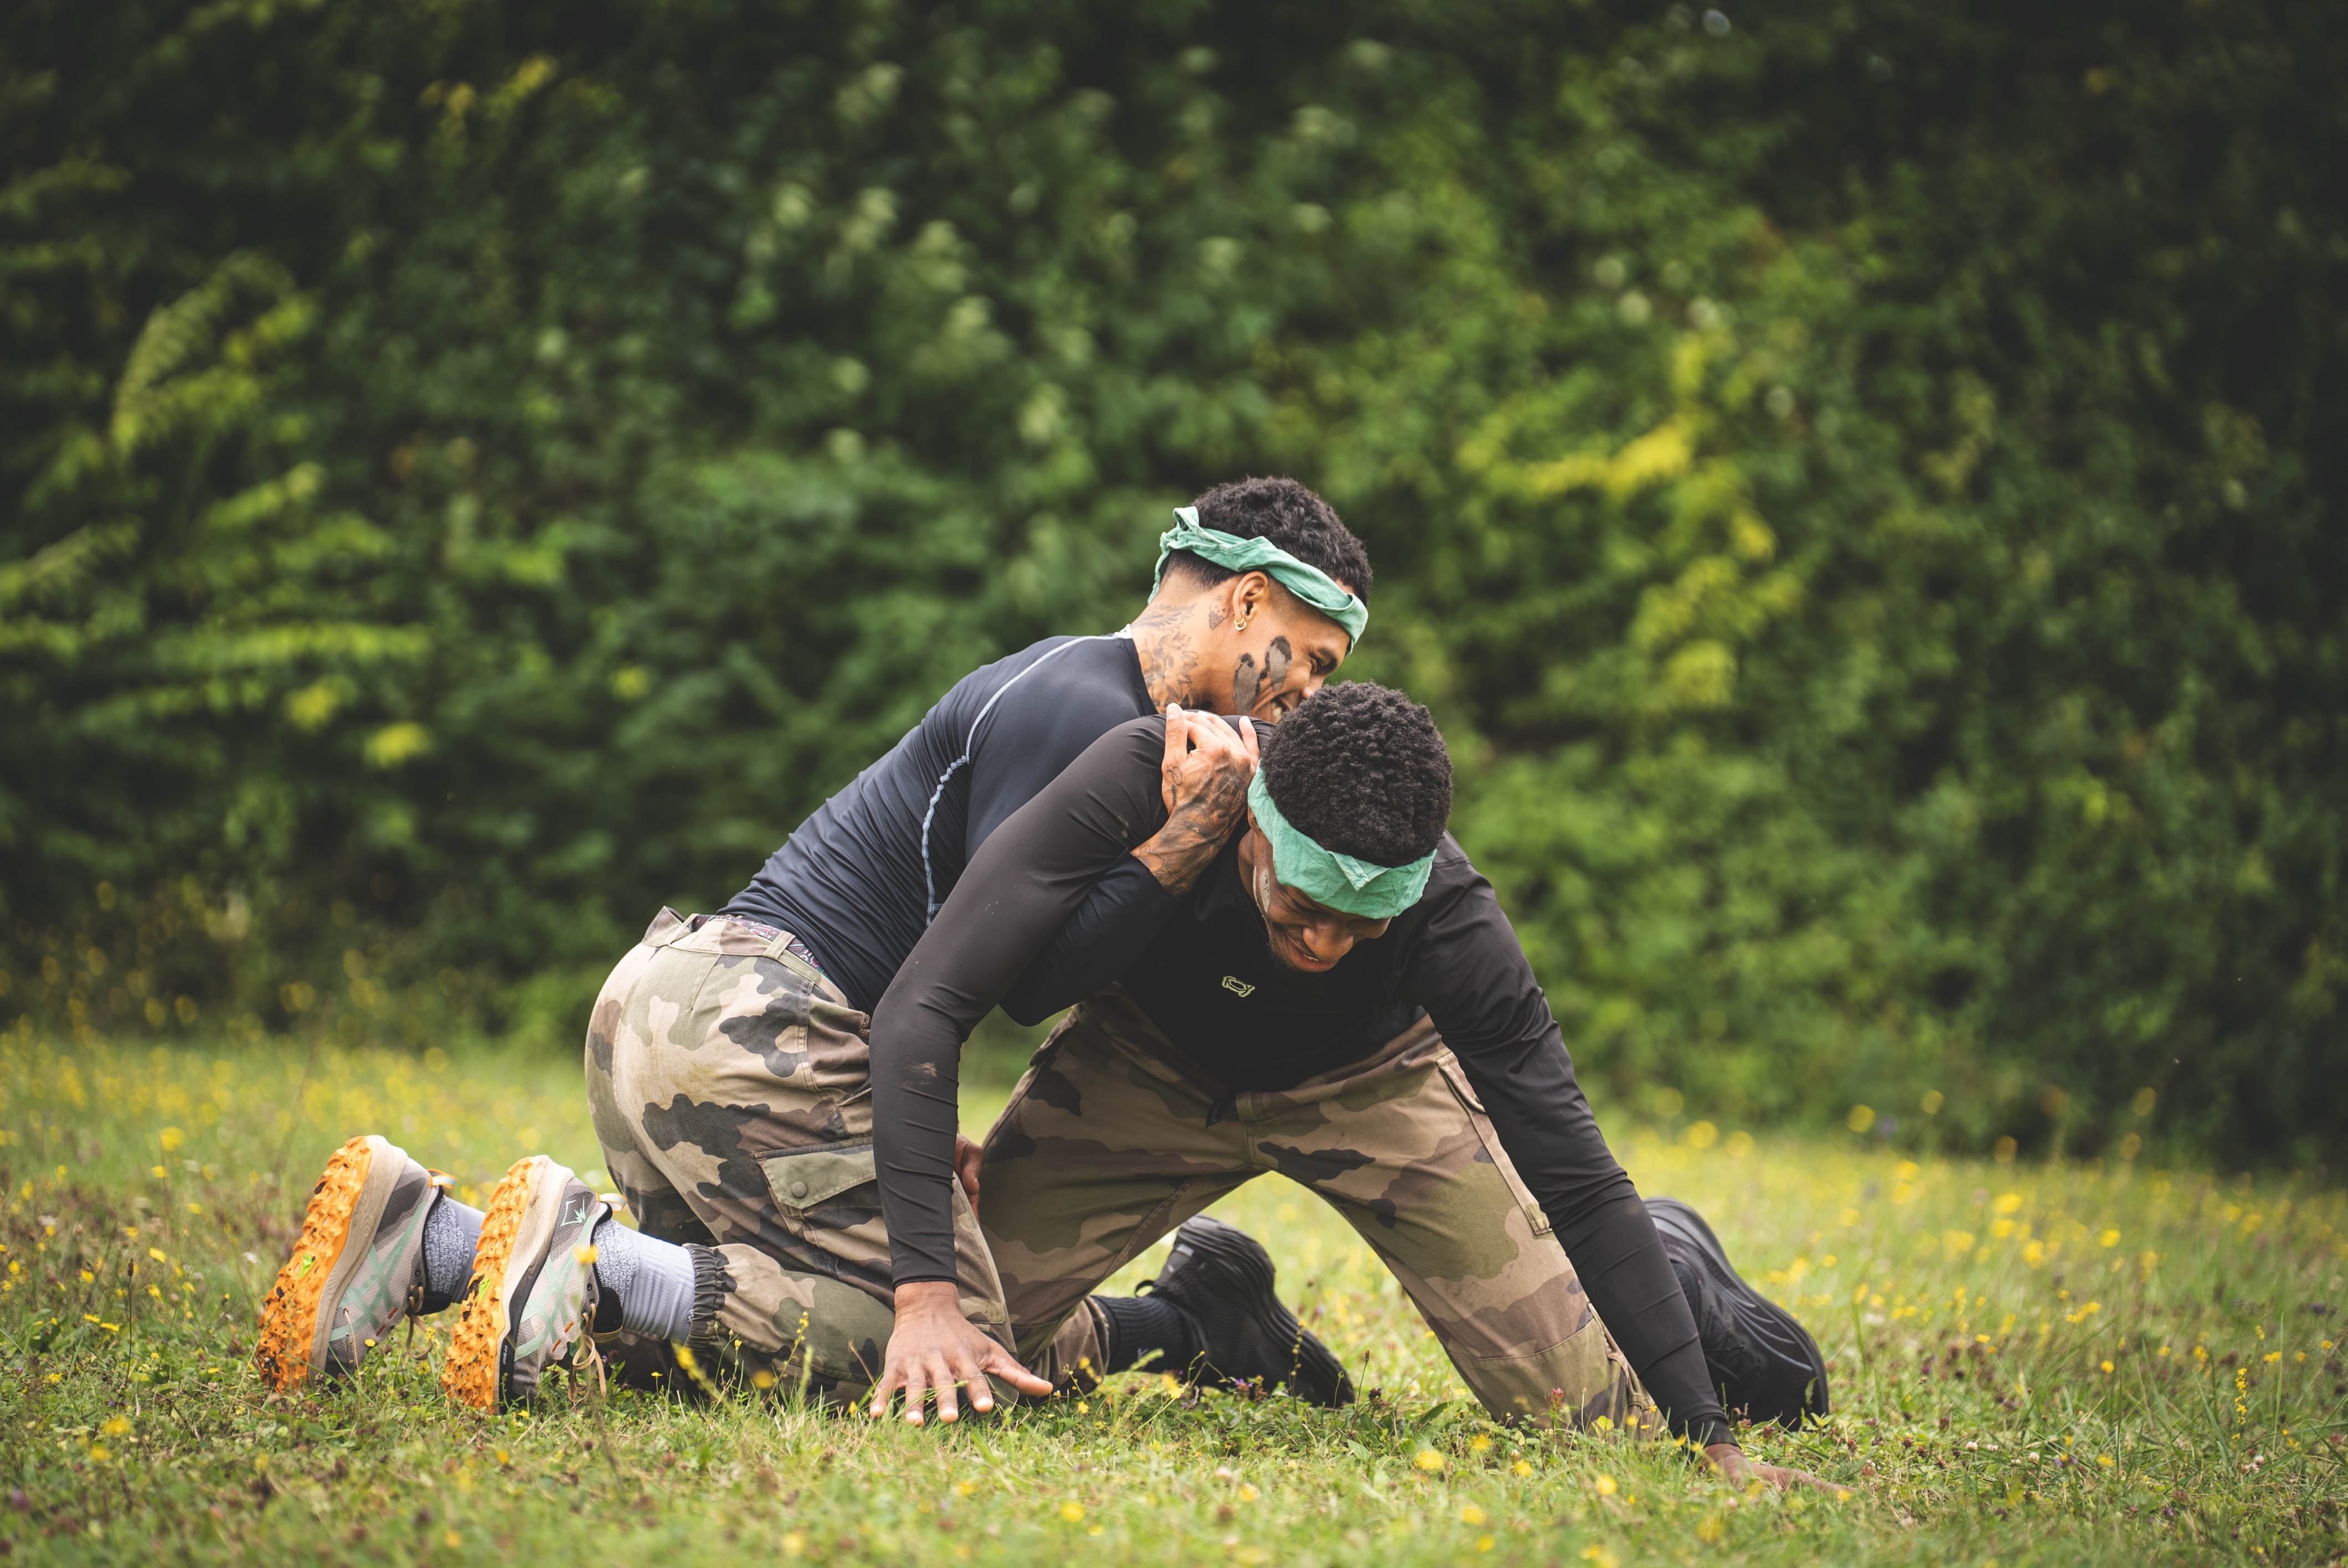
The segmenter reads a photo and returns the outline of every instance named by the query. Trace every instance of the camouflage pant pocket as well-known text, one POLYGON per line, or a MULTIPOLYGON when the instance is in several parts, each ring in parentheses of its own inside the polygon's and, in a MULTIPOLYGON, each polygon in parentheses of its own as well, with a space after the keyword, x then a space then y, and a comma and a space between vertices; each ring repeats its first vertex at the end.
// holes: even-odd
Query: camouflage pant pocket
POLYGON ((874 1190, 864 1195, 870 1202, 853 1205, 860 1211, 878 1205, 876 1155, 871 1143, 822 1146, 764 1160, 760 1164, 777 1205, 787 1213, 806 1222, 863 1185, 874 1190))

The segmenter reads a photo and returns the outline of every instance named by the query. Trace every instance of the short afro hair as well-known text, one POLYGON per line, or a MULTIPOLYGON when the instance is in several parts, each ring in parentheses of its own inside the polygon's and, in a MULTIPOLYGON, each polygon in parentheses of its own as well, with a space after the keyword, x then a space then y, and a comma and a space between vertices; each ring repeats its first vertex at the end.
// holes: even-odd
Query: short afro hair
POLYGON ((1447 747, 1427 710, 1399 692, 1372 682, 1326 685, 1286 716, 1262 743, 1261 769, 1267 791, 1289 824, 1326 849, 1388 867, 1404 865, 1430 854, 1443 836, 1452 802, 1452 772, 1447 747))
MULTIPOLYGON (((1350 588, 1356 597, 1367 602, 1373 574, 1365 548, 1323 498, 1295 480, 1283 477, 1251 477, 1213 487, 1194 500, 1201 526, 1241 538, 1262 538, 1350 588)), ((1169 575, 1179 570, 1199 586, 1210 588, 1240 574, 1188 551, 1175 551, 1167 563, 1169 575)))

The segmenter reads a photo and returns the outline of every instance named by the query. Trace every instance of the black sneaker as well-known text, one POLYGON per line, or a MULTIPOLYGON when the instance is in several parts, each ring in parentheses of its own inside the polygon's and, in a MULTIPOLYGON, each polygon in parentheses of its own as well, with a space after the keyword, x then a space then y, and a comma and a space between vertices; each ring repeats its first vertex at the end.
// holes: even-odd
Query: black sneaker
POLYGON ((1669 1197, 1648 1197, 1646 1203, 1695 1319, 1711 1380, 1729 1416, 1798 1429, 1807 1418, 1828 1413, 1827 1368, 1816 1341, 1791 1314, 1756 1292, 1736 1273, 1710 1226, 1692 1206, 1669 1197))
POLYGON ((1202 1351, 1189 1371, 1195 1381, 1222 1389, 1244 1382, 1269 1388, 1285 1387, 1293 1397, 1332 1409, 1353 1402, 1354 1385, 1334 1356, 1280 1300, 1274 1290, 1274 1266, 1266 1250, 1245 1232, 1211 1217, 1199 1216, 1186 1223, 1176 1235, 1169 1258, 1149 1287, 1155 1298, 1172 1303, 1194 1322, 1202 1351))

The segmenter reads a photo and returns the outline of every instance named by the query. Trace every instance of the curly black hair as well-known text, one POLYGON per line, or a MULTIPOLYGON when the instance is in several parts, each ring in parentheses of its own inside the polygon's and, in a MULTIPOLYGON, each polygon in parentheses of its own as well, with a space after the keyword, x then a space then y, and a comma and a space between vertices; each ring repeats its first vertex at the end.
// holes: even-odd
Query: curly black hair
MULTIPOLYGON (((1302 484, 1287 477, 1252 477, 1211 487, 1194 501, 1202 526, 1240 538, 1262 538, 1340 582, 1366 602, 1373 576, 1366 550, 1325 500, 1302 484)), ((1179 570, 1200 587, 1209 588, 1240 575, 1188 551, 1176 551, 1167 564, 1169 575, 1179 570)))
POLYGON ((1286 716, 1262 743, 1261 768, 1267 791, 1288 823, 1326 849, 1386 866, 1403 865, 1431 853, 1444 834, 1452 802, 1452 771, 1447 747, 1427 710, 1396 691, 1365 682, 1325 686, 1286 716))

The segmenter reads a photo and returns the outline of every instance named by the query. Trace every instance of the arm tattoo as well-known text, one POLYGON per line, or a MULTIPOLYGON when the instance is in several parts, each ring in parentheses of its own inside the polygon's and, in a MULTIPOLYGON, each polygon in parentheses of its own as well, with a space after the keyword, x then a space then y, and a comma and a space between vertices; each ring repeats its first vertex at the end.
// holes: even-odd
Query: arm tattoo
POLYGON ((1218 776, 1201 794, 1180 804, 1158 833, 1131 852, 1170 895, 1179 897, 1189 892, 1212 864, 1245 817, 1246 784, 1225 774, 1218 776))

